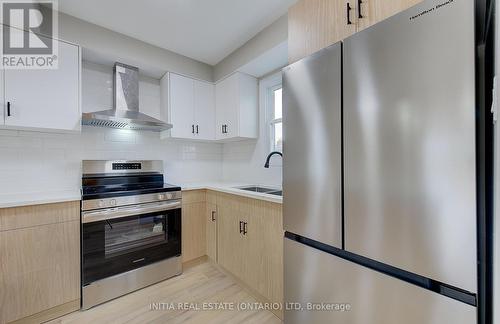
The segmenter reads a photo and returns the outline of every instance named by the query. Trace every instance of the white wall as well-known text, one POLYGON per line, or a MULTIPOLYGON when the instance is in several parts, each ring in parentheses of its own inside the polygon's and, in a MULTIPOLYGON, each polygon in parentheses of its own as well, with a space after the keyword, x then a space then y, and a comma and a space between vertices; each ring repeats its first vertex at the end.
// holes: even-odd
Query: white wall
POLYGON ((270 138, 269 127, 267 119, 266 94, 265 89, 271 84, 281 79, 281 73, 259 80, 259 138, 256 140, 252 140, 241 142, 225 143, 223 149, 223 180, 228 181, 241 182, 251 184, 264 184, 281 186, 282 182, 282 161, 280 157, 275 155, 271 160, 269 169, 264 168, 265 161, 267 156, 270 152, 270 138))

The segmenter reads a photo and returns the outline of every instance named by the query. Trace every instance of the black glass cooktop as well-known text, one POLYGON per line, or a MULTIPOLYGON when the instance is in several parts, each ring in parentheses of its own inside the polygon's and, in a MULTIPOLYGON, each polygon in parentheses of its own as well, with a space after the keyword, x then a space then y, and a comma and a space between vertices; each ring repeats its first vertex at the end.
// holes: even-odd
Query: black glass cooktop
POLYGON ((82 178, 82 196, 84 200, 107 198, 124 196, 128 196, 153 193, 177 191, 182 189, 178 186, 164 183, 163 175, 159 174, 154 174, 150 175, 106 176, 91 176, 82 178))

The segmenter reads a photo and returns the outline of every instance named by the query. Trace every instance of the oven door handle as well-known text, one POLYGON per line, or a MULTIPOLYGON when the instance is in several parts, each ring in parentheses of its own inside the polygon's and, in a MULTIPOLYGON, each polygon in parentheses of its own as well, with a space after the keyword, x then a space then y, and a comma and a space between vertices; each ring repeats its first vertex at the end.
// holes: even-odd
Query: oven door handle
POLYGON ((147 213, 157 212, 181 208, 181 200, 176 200, 165 202, 144 204, 132 206, 125 207, 121 207, 106 209, 95 211, 88 211, 82 212, 82 223, 90 223, 100 221, 113 219, 130 216, 139 215, 147 213))

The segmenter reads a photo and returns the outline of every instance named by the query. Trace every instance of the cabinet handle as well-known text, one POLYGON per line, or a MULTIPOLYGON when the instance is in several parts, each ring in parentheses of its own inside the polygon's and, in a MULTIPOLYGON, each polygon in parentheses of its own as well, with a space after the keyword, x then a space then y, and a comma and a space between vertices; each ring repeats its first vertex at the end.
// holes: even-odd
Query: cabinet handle
POLYGON ((225 129, 225 134, 226 134, 229 132, 227 131, 228 125, 226 124, 224 125, 225 129))
POLYGON ((243 231, 243 223, 241 220, 239 223, 239 229, 240 235, 243 231))
POLYGON ((196 134, 199 134, 199 125, 196 125, 196 134))
POLYGON ((194 126, 193 124, 192 126, 192 133, 194 134, 195 133, 194 126))
POLYGON ((363 1, 362 0, 358 0, 358 7, 357 5, 358 11, 358 17, 359 19, 364 18, 362 14, 362 10, 361 6, 363 3, 363 1))
POLYGON ((349 1, 347 4, 346 16, 347 14, 347 25, 351 25, 352 23, 350 19, 350 11, 352 10, 352 6, 351 8, 349 1))
POLYGON ((8 102, 7 103, 7 116, 10 117, 11 115, 11 105, 10 101, 8 102))
POLYGON ((211 219, 214 223, 215 219, 215 211, 212 211, 211 214, 211 219))
POLYGON ((224 134, 224 125, 221 125, 221 133, 224 134))
POLYGON ((247 232, 247 227, 248 223, 247 222, 243 222, 243 234, 246 235, 248 231, 247 232))

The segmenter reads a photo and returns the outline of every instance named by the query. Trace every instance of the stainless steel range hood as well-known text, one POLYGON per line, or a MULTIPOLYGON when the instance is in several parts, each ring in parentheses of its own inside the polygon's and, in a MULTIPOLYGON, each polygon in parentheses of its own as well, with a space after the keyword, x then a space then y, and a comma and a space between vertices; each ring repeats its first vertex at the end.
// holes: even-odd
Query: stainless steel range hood
POLYGON ((139 68, 116 62, 114 66, 114 107, 112 109, 82 114, 82 124, 84 125, 104 127, 126 129, 156 131, 162 131, 172 128, 172 125, 147 115, 139 111, 139 68))

